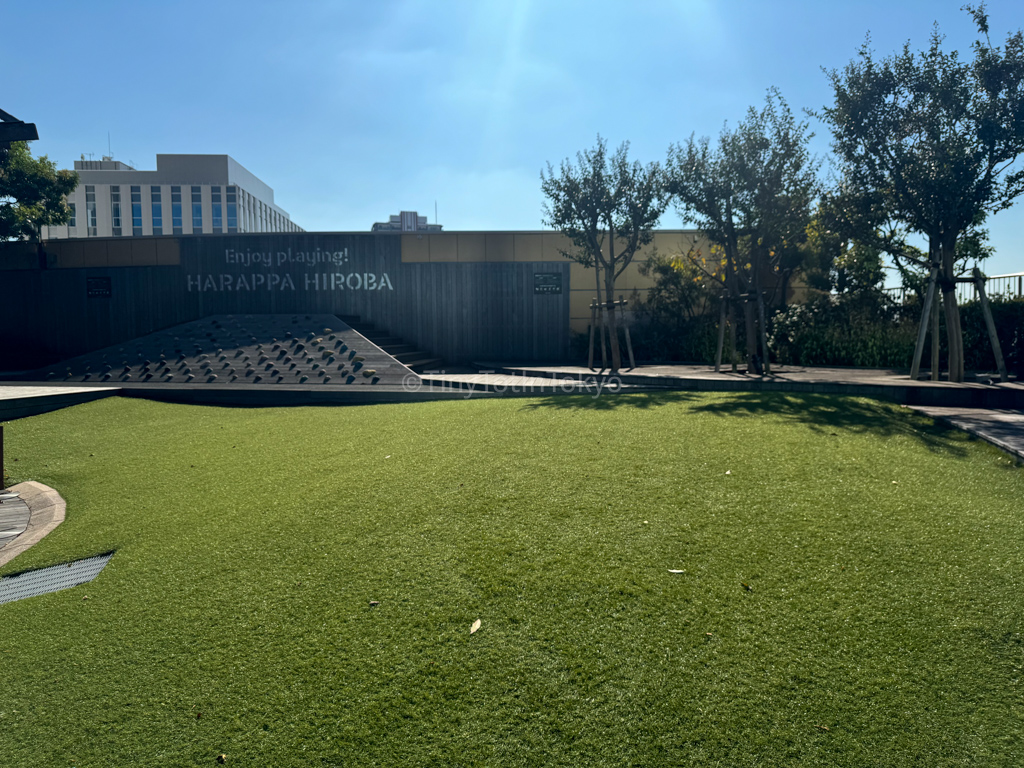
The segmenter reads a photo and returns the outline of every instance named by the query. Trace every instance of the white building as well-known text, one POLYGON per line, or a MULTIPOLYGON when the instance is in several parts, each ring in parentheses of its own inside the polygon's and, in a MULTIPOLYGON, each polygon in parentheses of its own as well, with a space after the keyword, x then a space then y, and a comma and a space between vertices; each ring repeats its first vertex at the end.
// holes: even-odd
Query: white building
POLYGON ((275 205, 273 190, 228 155, 156 155, 156 171, 141 171, 107 157, 100 161, 84 160, 74 162, 74 169, 79 175, 79 185, 67 199, 72 212, 70 224, 43 228, 42 239, 261 232, 300 232, 304 230, 292 222, 287 212, 275 205))
POLYGON ((427 217, 418 215, 417 211, 402 211, 397 215, 389 215, 389 222, 377 222, 372 225, 371 231, 376 232, 442 232, 442 225, 427 223, 427 217))

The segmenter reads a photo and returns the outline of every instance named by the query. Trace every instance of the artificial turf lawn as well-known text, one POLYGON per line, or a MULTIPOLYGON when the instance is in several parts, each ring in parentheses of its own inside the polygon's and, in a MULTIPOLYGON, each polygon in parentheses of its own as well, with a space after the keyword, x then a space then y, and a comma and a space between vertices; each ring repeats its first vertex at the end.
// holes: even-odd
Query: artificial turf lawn
POLYGON ((677 394, 426 403, 413 405, 255 410, 188 407, 112 398, 8 424, 7 455, 12 481, 34 479, 58 489, 68 502, 66 523, 2 570, 9 573, 117 549, 105 571, 89 585, 0 606, 0 764, 7 766, 213 765, 222 752, 230 765, 640 765, 1020 765, 1024 757, 1022 730, 1024 473, 996 451, 892 406, 861 400, 821 397, 677 394))

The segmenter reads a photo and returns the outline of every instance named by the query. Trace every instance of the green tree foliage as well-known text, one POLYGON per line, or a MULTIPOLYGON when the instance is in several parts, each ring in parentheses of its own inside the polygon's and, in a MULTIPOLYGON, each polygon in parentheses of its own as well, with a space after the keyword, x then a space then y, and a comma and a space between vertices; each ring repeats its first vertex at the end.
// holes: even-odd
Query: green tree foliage
POLYGON ((653 230, 668 204, 662 170, 657 162, 645 165, 628 159, 628 141, 609 156, 606 142, 598 135, 596 147, 577 153, 575 164, 565 159, 557 171, 548 163, 546 172, 541 172, 542 190, 546 198, 544 206, 544 224, 558 230, 572 240, 575 250, 561 252, 567 257, 587 267, 594 267, 598 300, 604 304, 603 323, 609 334, 613 370, 619 370, 621 362, 615 313, 607 311, 607 306, 614 298, 616 280, 630 263, 638 250, 653 240, 653 230))
POLYGON ((13 142, 9 149, 0 151, 0 241, 14 239, 38 237, 41 226, 63 224, 69 220, 70 212, 65 199, 78 185, 78 176, 74 171, 57 170, 55 164, 45 156, 33 158, 26 142, 13 142))
POLYGON ((645 297, 637 299, 637 322, 631 332, 634 348, 639 356, 649 360, 667 361, 708 362, 714 361, 716 340, 715 315, 709 311, 719 299, 720 292, 715 284, 710 282, 685 254, 666 256, 656 254, 639 266, 640 274, 651 279, 652 284, 645 297))
POLYGON ((853 239, 844 236, 843 227, 836 221, 827 200, 820 203, 814 217, 808 225, 803 249, 804 255, 801 273, 808 286, 813 289, 837 295, 845 300, 864 304, 877 303, 884 300, 885 256, 883 238, 873 231, 867 239, 853 239))
POLYGON ((780 95, 772 89, 761 111, 751 108, 735 130, 724 129, 714 149, 706 137, 670 147, 668 166, 670 192, 675 196, 681 217, 697 226, 713 246, 712 258, 693 252, 693 263, 722 285, 723 298, 732 306, 743 305, 748 368, 759 369, 757 339, 761 338, 761 354, 767 363, 767 348, 763 293, 768 275, 784 286, 790 274, 802 262, 802 244, 818 187, 816 179, 817 164, 806 150, 810 136, 806 123, 797 121, 780 95), (755 320, 753 296, 757 298, 758 315, 755 320))
POLYGON ((965 234, 977 229, 988 215, 1007 208, 1024 190, 1024 172, 1013 165, 1024 148, 1024 39, 1020 31, 1009 35, 1001 48, 989 41, 987 16, 983 7, 968 7, 982 37, 973 44, 974 60, 962 61, 956 52, 943 51, 940 31, 934 29, 927 49, 915 54, 906 43, 901 53, 876 61, 867 41, 856 58, 841 71, 827 72, 836 97, 834 105, 824 108, 819 116, 831 127, 834 148, 842 164, 845 190, 841 198, 847 208, 847 221, 860 222, 861 230, 878 228, 879 222, 890 218, 929 239, 928 265, 937 268, 949 341, 950 381, 963 381, 964 368, 963 338, 953 283, 958 273, 958 243, 965 234))

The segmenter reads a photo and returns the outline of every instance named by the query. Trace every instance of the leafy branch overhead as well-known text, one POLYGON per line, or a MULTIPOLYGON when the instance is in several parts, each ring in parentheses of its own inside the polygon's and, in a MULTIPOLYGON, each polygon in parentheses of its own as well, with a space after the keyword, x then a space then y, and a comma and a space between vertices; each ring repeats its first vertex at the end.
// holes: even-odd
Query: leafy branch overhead
POLYGON ((46 157, 33 158, 26 142, 13 142, 9 149, 0 154, 0 241, 25 237, 32 238, 37 237, 41 226, 67 223, 71 213, 64 198, 75 189, 78 183, 78 176, 74 171, 57 170, 55 164, 46 157))
POLYGON ((607 142, 598 135, 596 147, 578 152, 575 165, 567 159, 561 163, 557 172, 550 163, 541 175, 542 191, 545 196, 543 224, 563 233, 572 240, 576 250, 561 250, 562 255, 590 268, 596 263, 604 269, 615 268, 615 278, 621 274, 639 248, 650 243, 653 238, 653 230, 668 204, 662 171, 658 163, 642 164, 628 159, 629 142, 625 142, 612 154, 608 155, 607 142), (617 250, 606 251, 606 235, 609 231, 622 240, 617 250))

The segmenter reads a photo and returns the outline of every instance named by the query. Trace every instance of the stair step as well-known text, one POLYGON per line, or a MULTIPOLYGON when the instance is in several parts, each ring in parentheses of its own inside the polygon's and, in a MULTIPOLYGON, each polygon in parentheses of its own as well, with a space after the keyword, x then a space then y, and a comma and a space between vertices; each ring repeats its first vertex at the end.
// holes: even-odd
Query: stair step
POLYGON ((426 358, 417 360, 409 361, 404 363, 407 367, 412 369, 421 374, 425 368, 433 370, 438 368, 444 361, 440 358, 426 358))
POLYGON ((429 351, 421 350, 400 337, 392 335, 387 329, 382 328, 378 329, 373 323, 363 322, 356 316, 339 316, 351 328, 397 361, 412 369, 420 368, 439 369, 444 362, 442 358, 432 356, 429 351))
POLYGON ((401 352, 397 354, 391 354, 395 359, 404 364, 408 365, 410 361, 423 360, 429 360, 433 359, 431 353, 427 351, 414 348, 411 351, 401 352))

